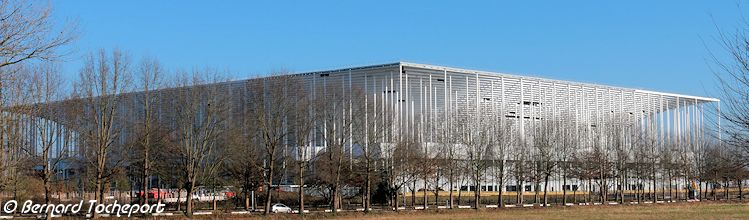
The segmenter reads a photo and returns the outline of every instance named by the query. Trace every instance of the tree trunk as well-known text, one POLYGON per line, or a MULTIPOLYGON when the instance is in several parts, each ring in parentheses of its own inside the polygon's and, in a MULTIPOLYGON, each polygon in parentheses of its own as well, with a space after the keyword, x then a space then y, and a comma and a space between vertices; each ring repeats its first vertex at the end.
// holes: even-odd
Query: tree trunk
POLYGON ((244 204, 245 210, 250 210, 250 202, 249 193, 249 189, 245 188, 247 189, 242 190, 244 191, 244 204))
POLYGON ((669 184, 668 188, 669 202, 672 202, 673 200, 673 189, 672 175, 670 171, 669 170, 668 180, 668 184, 669 184))
POLYGON ((395 190, 394 194, 393 198, 394 197, 393 201, 394 211, 396 212, 400 211, 398 209, 399 206, 398 205, 398 196, 399 192, 398 191, 400 190, 395 190))
MULTIPOLYGON (((143 196, 143 201, 141 201, 141 204, 148 204, 148 193, 149 171, 149 152, 148 145, 150 144, 148 134, 147 134, 146 134, 144 146, 143 173, 143 179, 141 187, 142 188, 143 196)), ((146 132, 148 133, 148 127, 146 124, 146 132)))
MULTIPOLYGON (((300 186, 299 191, 299 205, 300 203, 299 215, 303 216, 304 214, 305 207, 304 206, 304 190, 305 186, 304 179, 304 162, 301 162, 300 164, 299 177, 300 186)), ((367 184, 367 190, 369 190, 368 187, 369 187, 367 184)), ((366 208, 366 203, 365 206, 366 208)))
POLYGON ((517 182, 516 180, 517 185, 516 189, 516 201, 518 205, 522 205, 524 202, 523 194, 524 190, 524 185, 523 187, 524 182, 518 178, 517 182))
MULTIPOLYGON (((462 186, 459 186, 457 202, 457 206, 460 206, 462 198, 462 186)), ((460 185, 462 185, 461 183, 460 185)))
POLYGON ((102 179, 99 177, 102 175, 98 174, 97 177, 97 179, 95 181, 95 200, 97 200, 97 203, 102 203, 103 201, 103 194, 102 196, 103 188, 102 184, 103 186, 102 179))
MULTIPOLYGON (((503 208, 504 207, 503 198, 503 186, 502 186, 504 182, 504 178, 502 177, 500 177, 500 182, 498 186, 497 185, 498 189, 497 205, 499 208, 503 208)), ((502 172, 501 170, 500 172, 502 172)))
POLYGON ((371 163, 369 159, 367 159, 366 164, 366 172, 365 179, 366 177, 365 184, 365 197, 363 202, 364 204, 364 213, 369 212, 371 200, 371 163))
POLYGON ((215 211, 217 210, 217 206, 216 195, 215 188, 212 193, 213 194, 212 197, 212 210, 215 211))
MULTIPOLYGON (((50 182, 48 177, 45 177, 43 181, 44 185, 45 195, 45 204, 50 204, 50 197, 51 187, 49 182, 50 182)), ((45 174, 45 176, 48 176, 50 174, 45 174)))
POLYGON ((412 183, 411 194, 411 206, 414 207, 416 206, 416 199, 415 195, 416 189, 416 179, 415 177, 412 183))
MULTIPOLYGON (((44 182, 45 198, 45 204, 50 204, 50 194, 51 188, 49 182, 49 172, 47 166, 45 166, 45 174, 43 182, 44 182)), ((46 219, 48 220, 52 219, 52 213, 46 213, 46 219)))
POLYGON ((162 201, 161 187, 159 186, 157 189, 157 203, 161 203, 162 201))
POLYGON ((539 191, 538 186, 540 186, 540 180, 537 176, 533 178, 535 179, 533 183, 534 184, 533 188, 534 198, 534 202, 533 200, 534 205, 540 203, 539 200, 539 191))
POLYGON ((739 195, 739 199, 740 201, 743 200, 743 193, 742 189, 743 191, 742 183, 743 181, 742 180, 738 180, 739 195))
POLYGON ((192 196, 192 192, 194 192, 194 183, 190 182, 192 183, 188 183, 187 195, 186 198, 186 206, 185 215, 189 217, 193 216, 192 215, 193 209, 192 196))
POLYGON ((656 193, 657 186, 656 174, 656 170, 655 161, 652 165, 652 196, 653 203, 656 203, 657 201, 657 191, 656 193))
POLYGON ((546 207, 548 203, 547 191, 548 189, 549 174, 548 172, 545 176, 544 188, 543 199, 543 206, 546 207))
POLYGON ((424 178, 423 177, 424 182, 423 195, 423 206, 425 210, 427 209, 428 205, 428 198, 427 194, 428 190, 427 190, 428 188, 426 174, 424 178))
POLYGON ((603 164, 601 164, 600 173, 600 183, 599 187, 600 199, 600 203, 604 204, 606 200, 607 192, 606 193, 607 184, 605 180, 605 176, 604 171, 603 164))
POLYGON ((624 204, 624 195, 627 183, 626 182, 626 170, 624 170, 623 165, 621 165, 622 169, 620 177, 620 181, 619 202, 620 204, 624 204))
POLYGON ((728 180, 726 179, 724 182, 725 185, 724 190, 725 198, 728 202, 729 201, 731 200, 729 196, 729 190, 728 192, 729 185, 730 185, 728 180))
POLYGON ((592 179, 589 178, 588 181, 588 196, 586 198, 586 203, 590 203, 592 201, 593 187, 592 183, 592 179))
POLYGON ((663 180, 664 183, 661 188, 662 188, 661 194, 661 198, 665 201, 666 201, 666 191, 665 182, 667 181, 663 180))
POLYGON ((449 204, 448 204, 450 209, 453 209, 454 203, 454 195, 453 191, 454 183, 453 169, 451 168, 450 167, 450 171, 449 184, 448 182, 449 188, 449 204))
POLYGON ((718 181, 712 181, 711 188, 710 186, 711 190, 711 193, 713 201, 717 200, 717 195, 715 191, 715 188, 718 183, 716 182, 718 181))
MULTIPOLYGON (((572 193, 573 197, 572 203, 577 203, 577 197, 576 193, 577 191, 576 189, 572 189, 572 193)), ((579 188, 579 183, 578 186, 579 188)))
MULTIPOLYGON (((340 194, 339 190, 340 190, 341 169, 341 163, 343 158, 342 156, 338 156, 336 168, 335 179, 333 190, 333 207, 332 212, 335 216, 337 213, 340 206, 341 208, 341 199, 339 194, 340 194)), ((340 145, 343 146, 343 144, 340 145)))
MULTIPOLYGON (((434 195, 435 196, 434 203, 435 208, 438 208, 439 206, 439 199, 440 181, 439 183, 440 176, 440 172, 438 171, 436 171, 435 176, 434 195)), ((426 188, 425 191, 426 193, 426 188)))
POLYGON ((480 203, 480 202, 481 184, 477 177, 476 183, 475 186, 476 187, 474 192, 474 200, 475 198, 474 205, 474 209, 479 209, 480 203))
POLYGON ((340 202, 339 200, 339 196, 338 187, 336 186, 334 186, 332 190, 332 203, 331 208, 332 206, 332 213, 336 214, 337 212, 338 206, 340 202))
POLYGON ((567 183, 566 172, 563 172, 562 176, 563 180, 562 191, 563 189, 562 206, 565 206, 567 203, 567 196, 566 198, 567 192, 567 183))
POLYGON ((272 183, 274 171, 274 154, 270 154, 268 157, 268 175, 266 181, 266 197, 264 213, 266 215, 271 212, 272 194, 272 183))
POLYGON ((675 199, 677 202, 680 198, 680 190, 679 186, 678 179, 674 181, 675 187, 674 186, 675 199))
POLYGON ((180 188, 182 187, 178 188, 177 195, 177 202, 176 211, 180 211, 181 207, 181 194, 182 188, 180 188))

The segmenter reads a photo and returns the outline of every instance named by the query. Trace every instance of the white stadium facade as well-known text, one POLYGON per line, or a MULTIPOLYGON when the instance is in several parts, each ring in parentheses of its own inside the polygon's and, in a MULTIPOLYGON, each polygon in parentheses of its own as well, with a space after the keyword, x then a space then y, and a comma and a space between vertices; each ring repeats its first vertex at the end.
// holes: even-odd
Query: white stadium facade
MULTIPOLYGON (((591 187, 591 183, 571 175, 572 171, 553 171, 547 186, 541 186, 538 179, 529 178, 531 170, 523 176, 512 170, 518 167, 512 164, 520 160, 533 161, 544 155, 551 161, 572 162, 573 155, 601 151, 608 161, 621 161, 625 163, 654 163, 655 159, 644 161, 642 150, 655 154, 659 152, 673 152, 683 166, 695 166, 700 149, 720 138, 720 99, 549 79, 404 62, 276 76, 298 78, 315 94, 325 94, 318 89, 336 88, 343 94, 362 93, 358 100, 350 100, 347 108, 351 109, 358 105, 367 105, 363 120, 350 120, 346 123, 366 121, 365 125, 350 125, 343 135, 347 136, 346 147, 351 161, 370 148, 378 148, 379 156, 386 162, 392 155, 392 148, 400 141, 407 139, 417 142, 426 157, 445 159, 450 151, 454 160, 465 161, 478 159, 488 164, 480 181, 481 191, 534 191, 544 187, 550 191, 573 190, 601 190, 591 187), (387 126, 375 129, 382 133, 373 147, 370 141, 356 141, 374 130, 370 128, 360 129, 355 127, 367 126, 377 120, 388 121, 387 126), (508 166, 501 171, 504 181, 491 173, 497 173, 497 160, 508 166), (475 140, 481 135, 496 142, 475 140), (541 143, 550 148, 551 152, 542 152, 541 143), (565 138, 549 139, 551 129, 556 136, 565 138), (487 145, 478 151, 472 144, 487 145), (496 149, 499 145, 507 145, 500 150, 496 149), (496 133, 486 133, 487 129, 496 133)), ((627 190, 638 188, 643 190, 662 189, 664 181, 650 180, 663 177, 666 173, 654 170, 650 178, 636 179, 634 174, 615 177, 606 187, 614 190, 623 184, 627 190)), ((261 78, 224 82, 207 85, 222 87, 234 103, 241 102, 251 81, 269 79, 261 78)), ((311 138, 308 151, 301 156, 294 153, 288 155, 296 159, 313 160, 315 156, 326 149, 325 137, 318 131, 311 138)), ((417 178, 401 190, 415 187, 419 189, 433 185, 448 185, 445 172, 441 171, 435 183, 417 178)), ((451 186, 455 190, 472 190, 476 187, 467 171, 459 171, 465 176, 451 186)), ((696 167, 688 177, 674 180, 682 187, 690 184, 697 175, 696 167)), ((66 131, 65 140, 58 144, 78 143, 67 139, 77 136, 66 131)), ((175 107, 163 104, 158 112, 166 112, 175 107)), ((295 178, 289 177, 286 183, 293 184, 295 178)))
MULTIPOLYGON (((469 152, 460 140, 445 138, 472 128, 479 129, 476 124, 501 122, 510 125, 510 137, 504 140, 512 143, 500 159, 487 153, 483 158, 487 160, 516 161, 519 151, 532 156, 537 149, 534 145, 534 137, 539 137, 538 130, 550 124, 567 124, 567 136, 573 136, 571 146, 576 153, 590 151, 594 148, 608 148, 611 152, 625 147, 628 160, 635 161, 637 156, 633 150, 638 143, 645 143, 652 152, 674 151, 685 164, 696 164, 695 152, 709 143, 720 138, 720 100, 713 98, 549 79, 404 62, 297 74, 312 85, 337 84, 348 90, 361 89, 365 94, 366 103, 393 113, 389 116, 391 131, 383 137, 383 155, 387 156, 387 146, 405 137, 415 138, 432 157, 447 151, 438 146, 450 146, 456 149, 458 159, 467 159, 469 152), (612 132, 619 137, 601 137, 612 132)), ((500 186, 509 191, 517 190, 517 183, 509 168, 504 171, 509 178, 499 185, 495 175, 486 175, 482 180, 481 191, 498 191, 500 186)), ((563 187, 561 172, 555 172, 547 190, 556 191, 584 188, 587 183, 571 178, 563 187)), ((630 180, 626 188, 633 191, 636 181, 642 190, 665 187, 659 182, 630 180)), ((452 189, 473 190, 474 184, 468 181, 454 185, 452 189)), ((535 190, 530 182, 519 190, 531 191, 535 190)), ((349 152, 354 155, 358 146, 351 143, 349 152)), ((610 152, 608 156, 613 161, 622 156, 610 152)), ((552 160, 573 160, 556 154, 552 160)), ((317 151, 324 149, 324 142, 316 142, 317 151)), ((683 188, 690 179, 677 180, 683 188)), ((416 183, 416 188, 422 188, 424 181, 416 183)), ((618 187, 609 183, 611 189, 618 187)), ((485 170, 489 174, 493 167, 485 170)))

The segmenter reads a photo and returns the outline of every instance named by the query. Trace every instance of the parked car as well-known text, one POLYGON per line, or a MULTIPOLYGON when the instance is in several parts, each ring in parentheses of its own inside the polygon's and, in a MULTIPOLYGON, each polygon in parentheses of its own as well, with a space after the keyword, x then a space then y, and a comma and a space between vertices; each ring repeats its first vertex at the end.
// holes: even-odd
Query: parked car
POLYGON ((274 213, 291 213, 292 211, 292 209, 283 204, 279 203, 272 205, 271 211, 274 213))

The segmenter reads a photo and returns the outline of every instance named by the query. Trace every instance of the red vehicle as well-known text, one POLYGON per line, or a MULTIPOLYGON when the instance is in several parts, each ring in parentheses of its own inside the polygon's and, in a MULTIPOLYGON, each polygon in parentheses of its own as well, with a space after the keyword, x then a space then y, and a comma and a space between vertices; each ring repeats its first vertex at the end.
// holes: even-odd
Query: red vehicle
MULTIPOLYGON (((167 194, 169 194, 170 193, 166 191, 168 190, 160 190, 156 188, 152 188, 152 189, 148 191, 148 198, 151 199, 165 198, 167 194)), ((139 192, 139 194, 142 198, 143 195, 143 192, 139 192)))

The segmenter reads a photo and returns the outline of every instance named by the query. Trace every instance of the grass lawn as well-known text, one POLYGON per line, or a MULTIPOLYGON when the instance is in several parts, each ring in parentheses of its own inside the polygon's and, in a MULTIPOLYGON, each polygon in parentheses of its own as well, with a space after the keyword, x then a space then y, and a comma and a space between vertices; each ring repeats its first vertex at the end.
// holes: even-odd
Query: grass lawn
MULTIPOLYGON (((390 212, 372 213, 368 214, 347 212, 333 216, 329 214, 315 213, 306 215, 306 219, 361 219, 384 220, 397 219, 420 220, 443 219, 749 219, 749 203, 718 203, 704 202, 698 203, 654 204, 632 205, 562 207, 538 208, 515 208, 471 210, 442 210, 390 212)), ((283 215, 275 215, 267 217, 253 216, 263 219, 302 219, 297 216, 283 215)))

